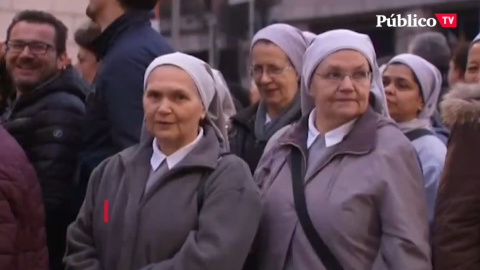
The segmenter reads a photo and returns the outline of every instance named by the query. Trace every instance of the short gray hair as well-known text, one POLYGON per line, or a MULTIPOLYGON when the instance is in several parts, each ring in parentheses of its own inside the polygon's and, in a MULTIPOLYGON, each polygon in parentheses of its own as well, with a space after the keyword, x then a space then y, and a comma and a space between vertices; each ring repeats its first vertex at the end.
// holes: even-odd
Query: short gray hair
POLYGON ((448 42, 445 36, 438 32, 426 32, 416 36, 410 43, 408 53, 414 54, 423 58, 432 64, 439 69, 442 74, 446 74, 448 72, 449 64, 451 56, 451 50, 449 46, 448 42))

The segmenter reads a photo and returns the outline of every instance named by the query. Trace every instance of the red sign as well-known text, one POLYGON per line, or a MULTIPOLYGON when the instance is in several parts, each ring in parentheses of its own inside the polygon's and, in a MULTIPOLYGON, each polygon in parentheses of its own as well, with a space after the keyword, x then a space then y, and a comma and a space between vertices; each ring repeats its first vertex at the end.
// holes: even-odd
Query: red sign
POLYGON ((443 28, 447 28, 457 27, 457 14, 453 13, 436 13, 435 15, 440 24, 443 28))
POLYGON ((104 222, 108 222, 108 200, 104 200, 104 222))

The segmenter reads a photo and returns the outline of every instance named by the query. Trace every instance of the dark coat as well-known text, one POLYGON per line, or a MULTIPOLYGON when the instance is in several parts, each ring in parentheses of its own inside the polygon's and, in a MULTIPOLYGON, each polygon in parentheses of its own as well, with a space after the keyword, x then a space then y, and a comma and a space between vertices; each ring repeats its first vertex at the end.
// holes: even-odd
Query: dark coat
POLYGON ((441 105, 442 109, 442 116, 445 123, 451 130, 447 151, 447 156, 437 197, 433 234, 433 258, 435 270, 480 270, 480 138, 480 87, 477 83, 472 85, 457 85, 447 94, 441 105))
POLYGON ((72 206, 72 199, 76 194, 74 178, 78 154, 81 147, 82 131, 85 111, 83 83, 77 75, 73 68, 69 67, 58 75, 30 93, 21 95, 18 99, 12 100, 4 116, 5 120, 4 126, 23 148, 36 171, 41 185, 46 214, 47 241, 52 269, 62 269, 61 260, 64 252, 66 228, 76 215, 78 210, 72 206))
POLYGON ((8 134, 4 128, 0 126, 0 240, 0 269, 9 270, 48 270, 48 254, 45 240, 44 217, 44 212, 40 187, 34 170, 23 151, 16 141, 8 134))
POLYGON ((135 12, 131 11, 121 16, 108 27, 94 43, 102 62, 94 82, 94 91, 87 99, 86 131, 84 143, 86 159, 92 160, 91 156, 99 155, 103 156, 94 163, 93 168, 104 159, 139 142, 140 134, 144 116, 142 102, 144 77, 147 66, 157 57, 174 51, 162 36, 152 28, 147 12, 135 12))
MULTIPOLYGON (((260 159, 262 156, 268 140, 258 140, 255 134, 255 126, 256 116, 259 105, 258 103, 239 112, 231 118, 229 133, 230 151, 243 159, 248 164, 252 174, 253 175, 260 159)), ((301 112, 300 110, 295 118, 295 122, 301 118, 301 112)))

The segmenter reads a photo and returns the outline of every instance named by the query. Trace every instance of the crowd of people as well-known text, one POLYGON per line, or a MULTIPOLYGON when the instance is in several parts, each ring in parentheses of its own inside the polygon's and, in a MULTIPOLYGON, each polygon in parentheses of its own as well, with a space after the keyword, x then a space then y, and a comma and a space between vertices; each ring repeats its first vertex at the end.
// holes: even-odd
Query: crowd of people
POLYGON ((279 22, 258 30, 251 42, 249 62, 252 89, 242 90, 226 81, 221 72, 198 58, 176 51, 150 26, 149 13, 157 1, 112 0, 90 1, 86 12, 91 21, 74 30, 74 38, 79 48, 75 67, 66 52, 67 27, 49 12, 25 9, 14 17, 0 46, 0 240, 0 270, 296 270, 313 269, 326 270, 357 269, 390 270, 480 270, 480 84, 480 34, 472 41, 451 46, 440 32, 426 32, 413 39, 406 53, 378 58, 369 35, 342 29, 313 34, 279 22))

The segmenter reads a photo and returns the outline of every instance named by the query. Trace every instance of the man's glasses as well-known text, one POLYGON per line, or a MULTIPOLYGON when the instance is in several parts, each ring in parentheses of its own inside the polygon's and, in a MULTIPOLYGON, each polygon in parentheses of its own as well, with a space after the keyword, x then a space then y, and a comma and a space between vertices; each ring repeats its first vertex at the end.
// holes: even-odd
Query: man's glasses
POLYGON ((7 53, 18 54, 22 53, 24 51, 25 47, 28 47, 29 52, 34 55, 45 55, 48 51, 50 49, 55 47, 51 45, 46 43, 37 41, 33 42, 15 41, 9 41, 6 45, 6 51, 7 53))

